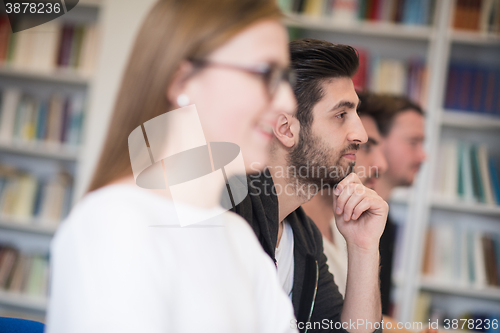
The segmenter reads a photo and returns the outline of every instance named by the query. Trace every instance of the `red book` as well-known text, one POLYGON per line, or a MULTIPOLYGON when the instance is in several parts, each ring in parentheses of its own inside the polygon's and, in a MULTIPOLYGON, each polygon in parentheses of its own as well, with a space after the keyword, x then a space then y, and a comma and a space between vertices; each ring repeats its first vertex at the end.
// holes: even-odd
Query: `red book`
POLYGON ((380 0, 371 0, 371 3, 369 9, 369 20, 370 20, 374 21, 378 19, 378 14, 380 10, 381 2, 380 0))
POLYGON ((356 90, 361 91, 365 89, 366 87, 367 76, 368 64, 368 55, 366 51, 364 50, 357 49, 359 58, 359 65, 358 69, 356 73, 352 78, 354 86, 356 90))
POLYGON ((73 33, 74 27, 69 25, 64 25, 61 35, 59 46, 59 51, 58 56, 57 65, 63 67, 68 67, 69 63, 71 52, 73 33))
POLYGON ((2 16, 1 18, 0 16, 0 62, 2 62, 6 61, 10 37, 11 33, 12 33, 8 19, 6 16, 2 16))

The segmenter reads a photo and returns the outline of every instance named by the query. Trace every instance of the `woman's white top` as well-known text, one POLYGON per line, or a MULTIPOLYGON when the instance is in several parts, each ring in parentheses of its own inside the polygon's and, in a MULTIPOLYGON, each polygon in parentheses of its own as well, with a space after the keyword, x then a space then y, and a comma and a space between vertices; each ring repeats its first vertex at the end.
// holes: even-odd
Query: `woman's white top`
POLYGON ((273 262, 262 249, 249 225, 237 215, 227 212, 203 223, 181 228, 176 217, 176 209, 189 209, 191 214, 207 214, 207 210, 179 204, 131 185, 110 185, 87 195, 73 210, 56 235, 51 248, 52 279, 46 333, 94 332, 149 332, 215 332, 219 333, 250 332, 296 332, 291 302, 280 286, 273 262))
POLYGON ((329 268, 329 272, 334 276, 334 280, 338 287, 341 294, 345 297, 346 284, 347 278, 348 262, 346 242, 344 238, 338 229, 334 218, 332 218, 331 227, 333 238, 333 243, 323 236, 323 242, 324 252, 327 258, 327 264, 329 268))

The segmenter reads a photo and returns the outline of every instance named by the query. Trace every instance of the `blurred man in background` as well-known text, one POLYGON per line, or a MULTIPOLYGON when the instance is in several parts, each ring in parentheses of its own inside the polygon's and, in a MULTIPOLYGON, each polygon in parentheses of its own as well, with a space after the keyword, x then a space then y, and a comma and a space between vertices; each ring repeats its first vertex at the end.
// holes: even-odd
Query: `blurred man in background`
POLYGON ((423 111, 419 105, 402 96, 378 95, 366 93, 362 99, 366 101, 362 107, 373 113, 382 137, 382 149, 387 160, 388 164, 387 172, 380 177, 374 188, 379 195, 386 200, 388 200, 393 189, 399 186, 411 186, 420 167, 426 157, 423 145, 425 136, 425 120, 423 111))

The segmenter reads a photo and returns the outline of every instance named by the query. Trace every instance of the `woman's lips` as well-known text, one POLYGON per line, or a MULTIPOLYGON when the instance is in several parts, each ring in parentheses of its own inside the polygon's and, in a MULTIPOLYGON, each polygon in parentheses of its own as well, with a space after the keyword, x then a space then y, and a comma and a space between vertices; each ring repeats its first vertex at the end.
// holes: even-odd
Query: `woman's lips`
POLYGON ((257 127, 258 132, 265 137, 269 139, 271 139, 273 136, 273 128, 271 125, 267 124, 259 124, 257 127))

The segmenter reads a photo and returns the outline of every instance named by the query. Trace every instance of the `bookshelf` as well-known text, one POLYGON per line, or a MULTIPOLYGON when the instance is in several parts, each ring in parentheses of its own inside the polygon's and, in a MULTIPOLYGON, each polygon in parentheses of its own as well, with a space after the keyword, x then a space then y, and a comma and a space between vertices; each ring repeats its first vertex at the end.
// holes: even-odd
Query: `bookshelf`
MULTIPOLYGON (((0 55, 0 87, 2 98, 2 118, 6 113, 7 98, 6 91, 16 91, 18 96, 14 109, 16 127, 0 140, 0 165, 10 167, 0 172, 0 252, 9 247, 16 251, 16 259, 9 280, 3 280, 0 286, 0 316, 10 316, 43 321, 47 304, 46 287, 48 276, 48 257, 50 242, 57 229, 57 225, 75 200, 75 184, 80 174, 83 146, 86 138, 82 134, 85 128, 86 119, 90 114, 88 106, 96 58, 100 41, 98 37, 103 0, 80 0, 77 6, 60 18, 50 22, 58 30, 51 30, 43 28, 35 29, 30 37, 15 37, 17 42, 6 46, 19 54, 29 54, 17 44, 21 38, 32 38, 33 45, 45 42, 57 48, 51 54, 55 56, 52 65, 45 67, 34 61, 23 63, 11 58, 0 55), (11 200, 10 206, 27 208, 21 202, 28 192, 30 199, 28 207, 31 215, 18 216, 19 211, 5 213, 6 200, 11 200), (22 277, 18 285, 22 285, 11 290, 17 265, 21 257, 23 262, 22 277), (22 191, 18 185, 21 178, 28 181, 22 191), (28 116, 36 115, 34 123, 26 122, 28 116), (62 52, 66 52, 66 61, 60 59, 62 52), (36 107, 26 112, 28 103, 36 107), (55 127, 57 132, 53 138, 49 136, 55 127), (19 124, 32 126, 18 128, 19 124), (73 140, 69 140, 73 130, 73 140), (65 45, 63 39, 66 32, 66 38, 65 45)), ((0 36, 6 36, 4 31, 0 36)))
MULTIPOLYGON (((439 166, 440 143, 451 138, 474 143, 485 143, 493 155, 500 156, 500 115, 489 115, 445 107, 449 65, 457 61, 463 61, 500 68, 500 31, 494 32, 459 30, 453 28, 457 0, 445 0, 433 1, 434 11, 428 18, 429 24, 405 24, 404 19, 398 22, 376 18, 360 20, 360 11, 346 23, 338 22, 328 6, 333 6, 338 2, 326 1, 321 2, 323 7, 314 7, 314 1, 291 1, 281 0, 282 6, 288 10, 287 17, 284 21, 289 28, 292 38, 315 38, 351 45, 359 49, 365 49, 378 56, 391 58, 403 61, 414 58, 424 59, 427 69, 427 80, 424 84, 426 95, 421 101, 426 111, 426 151, 429 157, 420 170, 417 181, 412 189, 395 193, 391 199, 391 211, 403 219, 399 265, 393 276, 395 310, 393 314, 398 321, 411 322, 415 317, 420 291, 431 294, 431 307, 456 317, 468 311, 479 309, 486 312, 495 312, 500 319, 500 287, 471 288, 422 278, 421 273, 427 228, 437 222, 446 222, 458 227, 486 232, 500 233, 500 206, 446 199, 434 192, 435 171, 439 166), (303 6, 302 10, 297 10, 297 6, 303 6)), ((354 4, 365 4, 371 1, 338 1, 347 6, 354 4)), ((390 3, 390 1, 377 1, 376 3, 390 3)), ((343 16, 353 16, 348 13, 342 12, 343 16)), ((368 89, 374 90, 369 84, 368 89)))

